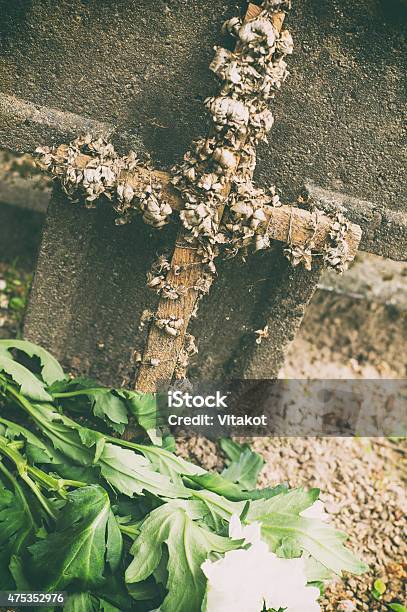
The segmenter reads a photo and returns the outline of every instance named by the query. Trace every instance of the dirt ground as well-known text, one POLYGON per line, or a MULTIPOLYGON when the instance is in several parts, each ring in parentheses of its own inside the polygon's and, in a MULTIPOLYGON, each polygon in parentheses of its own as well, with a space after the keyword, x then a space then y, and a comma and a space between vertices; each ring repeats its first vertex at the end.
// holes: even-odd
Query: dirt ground
MULTIPOLYGON (((381 438, 258 438, 250 441, 266 462, 261 478, 261 485, 270 486, 286 481, 291 486, 317 486, 335 525, 349 534, 349 545, 370 565, 370 573, 358 578, 348 576, 328 587, 322 601, 323 611, 386 610, 389 602, 406 603, 407 553, 405 530, 407 461, 407 446, 405 440, 392 440, 381 438), (379 602, 372 596, 373 582, 381 578, 387 589, 379 602)), ((280 372, 280 378, 398 378, 406 376, 407 314, 393 307, 326 292, 318 292, 312 302, 300 332, 290 348, 284 368, 280 372)), ((19 270, 18 265, 0 264, 0 338, 19 335, 31 276, 29 272, 19 270)), ((207 468, 221 468, 223 461, 220 449, 210 441, 200 438, 179 442, 179 452, 198 461, 207 468)))

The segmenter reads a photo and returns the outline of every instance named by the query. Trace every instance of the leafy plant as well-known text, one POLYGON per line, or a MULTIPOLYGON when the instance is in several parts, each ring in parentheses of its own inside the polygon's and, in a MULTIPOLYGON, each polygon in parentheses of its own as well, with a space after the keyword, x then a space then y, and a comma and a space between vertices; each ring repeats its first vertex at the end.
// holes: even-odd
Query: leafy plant
POLYGON ((388 605, 389 609, 395 612, 407 612, 407 607, 401 604, 397 603, 392 603, 388 605))
POLYGON ((1 341, 0 346, 0 537, 0 589, 65 590, 70 595, 65 608, 68 612, 118 611, 133 610, 144 612, 158 608, 164 612, 200 612, 205 600, 206 577, 201 568, 203 563, 248 548, 243 540, 230 536, 230 525, 238 516, 243 526, 260 523, 262 537, 271 551, 284 558, 304 557, 307 579, 314 584, 345 571, 360 573, 367 569, 344 545, 345 535, 319 520, 301 515, 318 500, 319 490, 288 489, 284 484, 269 490, 254 488, 264 460, 246 445, 241 446, 230 440, 222 440, 222 447, 228 458, 228 466, 222 474, 208 472, 176 455, 168 448, 157 424, 155 398, 120 389, 108 389, 84 379, 68 379, 55 359, 41 348, 22 341, 1 341), (138 436, 132 442, 116 437, 131 419, 138 436))
POLYGON ((257 483, 258 477, 264 465, 264 459, 257 453, 253 451, 247 444, 241 445, 228 438, 224 438, 220 440, 220 445, 227 457, 227 463, 228 467, 223 471, 222 476, 228 480, 239 485, 244 489, 250 490, 255 488, 257 483))
POLYGON ((140 531, 130 551, 134 559, 126 571, 126 582, 130 584, 142 581, 152 575, 157 568, 162 558, 164 543, 168 550, 168 558, 166 570, 167 577, 165 583, 168 593, 160 608, 164 612, 189 612, 193 610, 200 610, 205 591, 205 579, 201 569, 202 564, 211 552, 224 553, 240 546, 242 541, 222 537, 207 528, 204 523, 199 522, 202 516, 196 506, 187 501, 183 502, 176 501, 167 503, 152 511, 140 527, 140 531))
POLYGON ((22 331, 22 326, 27 304, 30 286, 32 278, 31 274, 24 272, 16 267, 16 262, 11 265, 6 266, 5 270, 0 270, 2 278, 0 278, 0 300, 1 308, 7 308, 7 318, 14 328, 17 335, 20 336, 22 331))
POLYGON ((386 584, 380 579, 376 579, 374 583, 372 591, 372 595, 376 600, 380 601, 386 590, 386 584))

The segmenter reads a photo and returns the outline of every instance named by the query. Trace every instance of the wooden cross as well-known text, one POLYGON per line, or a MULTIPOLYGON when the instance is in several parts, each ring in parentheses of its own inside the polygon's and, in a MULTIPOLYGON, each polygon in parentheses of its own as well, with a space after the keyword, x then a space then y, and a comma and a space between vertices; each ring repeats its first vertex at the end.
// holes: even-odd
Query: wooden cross
MULTIPOLYGON (((173 337, 166 334, 155 325, 151 325, 136 382, 136 389, 143 392, 154 392, 158 382, 172 379, 180 352, 183 348, 189 323, 199 298, 199 293, 193 288, 203 273, 202 257, 197 253, 197 244, 185 241, 187 229, 182 228, 179 232, 171 261, 171 268, 167 276, 168 282, 175 287, 192 287, 185 293, 180 295, 179 300, 160 299, 156 315, 160 319, 182 319, 182 325, 177 336, 173 337), (181 273, 174 273, 176 269, 181 269, 181 273)), ((267 224, 270 229, 270 239, 286 241, 290 230, 292 245, 304 245, 312 234, 314 226, 312 214, 302 209, 284 206, 280 208, 269 208, 266 213, 268 218, 267 224)), ((332 220, 325 216, 319 221, 318 235, 314 237, 314 244, 317 249, 325 244, 332 220)), ((351 258, 355 256, 361 237, 361 232, 359 226, 351 225, 348 236, 351 258)), ((171 189, 168 175, 161 174, 161 180, 174 208, 178 209, 182 207, 178 194, 171 189)), ((244 20, 249 21, 259 16, 262 8, 250 3, 244 20)), ((277 31, 281 31, 285 16, 285 13, 273 13, 272 22, 277 31)), ((223 193, 224 199, 218 210, 218 218, 222 218, 226 198, 230 192, 231 184, 226 183, 223 193)))
MULTIPOLYGON (((165 281, 175 289, 189 288, 187 291, 179 291, 179 299, 172 300, 161 297, 154 318, 149 327, 147 340, 141 359, 135 387, 142 392, 155 392, 160 381, 168 381, 172 379, 181 352, 183 348, 190 319, 195 310, 200 296, 199 291, 194 288, 203 275, 205 267, 198 249, 199 243, 198 239, 191 241, 190 232, 183 227, 178 234, 165 281), (169 335, 154 323, 158 320, 178 320, 179 324, 176 335, 169 335)), ((265 205, 263 209, 265 216, 263 226, 270 239, 289 243, 294 247, 304 247, 312 240, 313 251, 321 251, 328 240, 332 225, 332 218, 319 212, 317 220, 314 212, 291 206, 274 207, 265 205)), ((180 192, 172 185, 170 173, 137 167, 128 171, 124 170, 119 177, 119 183, 135 188, 149 181, 158 180, 162 186, 162 198, 169 202, 173 210, 181 210, 185 208, 180 192)), ((347 260, 351 260, 356 254, 361 237, 360 227, 354 224, 348 224, 346 239, 348 250, 347 260)), ((232 185, 232 176, 227 177, 222 189, 220 203, 216 211, 218 224, 222 219, 225 206, 232 185)), ((246 23, 256 18, 262 13, 262 8, 250 3, 245 18, 246 23)), ((271 17, 275 30, 281 31, 285 15, 283 12, 274 12, 271 17)), ((79 169, 85 169, 93 158, 86 155, 79 155, 72 163, 79 169)), ((66 151, 66 146, 62 145, 59 150, 62 158, 66 151)), ((239 44, 235 52, 239 52, 239 44)))

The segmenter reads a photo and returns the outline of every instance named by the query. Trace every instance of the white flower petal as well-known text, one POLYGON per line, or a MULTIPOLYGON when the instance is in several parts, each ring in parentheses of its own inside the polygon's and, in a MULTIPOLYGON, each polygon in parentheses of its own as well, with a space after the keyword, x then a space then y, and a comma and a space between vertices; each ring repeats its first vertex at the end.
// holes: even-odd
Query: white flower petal
POLYGON ((320 591, 314 587, 308 587, 305 572, 305 562, 303 558, 295 559, 281 559, 269 550, 268 546, 260 537, 260 526, 257 522, 248 526, 242 526, 238 516, 233 516, 230 525, 230 536, 234 539, 245 539, 246 544, 252 544, 249 548, 230 551, 217 561, 206 560, 202 565, 202 569, 208 581, 207 588, 206 612, 261 612, 264 601, 269 608, 284 608, 289 612, 320 612, 320 607, 317 601, 320 591))

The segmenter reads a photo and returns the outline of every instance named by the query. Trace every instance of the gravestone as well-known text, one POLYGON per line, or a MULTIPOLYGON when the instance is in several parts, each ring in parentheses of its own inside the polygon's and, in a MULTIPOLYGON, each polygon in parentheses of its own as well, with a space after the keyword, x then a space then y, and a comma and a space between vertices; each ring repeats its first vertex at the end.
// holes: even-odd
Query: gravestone
MULTIPOLYGON (((191 140, 207 132, 202 99, 218 91, 218 84, 208 69, 215 44, 221 44, 220 24, 237 11, 235 1, 177 0, 166 2, 126 0, 22 0, 17 3, 0 0, 0 145, 16 150, 31 150, 40 144, 59 144, 87 129, 97 134, 106 134, 123 153, 130 147, 151 154, 155 164, 166 168, 180 160, 191 140)), ((391 215, 405 238, 405 190, 401 116, 406 72, 404 2, 333 0, 305 0, 296 2, 288 24, 296 45, 289 67, 292 75, 275 101, 276 124, 270 136, 270 144, 260 147, 257 177, 260 183, 277 183, 285 202, 296 199, 306 179, 326 190, 335 190, 374 203, 374 217, 379 225, 391 215)), ((141 311, 154 307, 157 298, 145 288, 145 274, 156 254, 172 247, 176 228, 172 225, 158 233, 143 225, 141 220, 128 227, 115 227, 109 210, 87 211, 68 203, 56 193, 49 208, 25 330, 27 337, 51 349, 66 365, 112 385, 133 378, 132 352, 142 346, 145 338, 138 328, 141 311)), ((199 376, 218 377, 224 373, 269 377, 276 375, 288 342, 292 339, 318 281, 319 269, 309 272, 290 268, 278 247, 267 253, 256 255, 243 266, 239 260, 222 263, 211 293, 201 303, 199 318, 191 325, 201 350, 191 369, 199 376), (270 339, 256 346, 253 331, 269 323, 270 339)), ((381 254, 380 232, 374 248, 381 254)), ((386 244, 382 254, 393 256, 386 244)))

